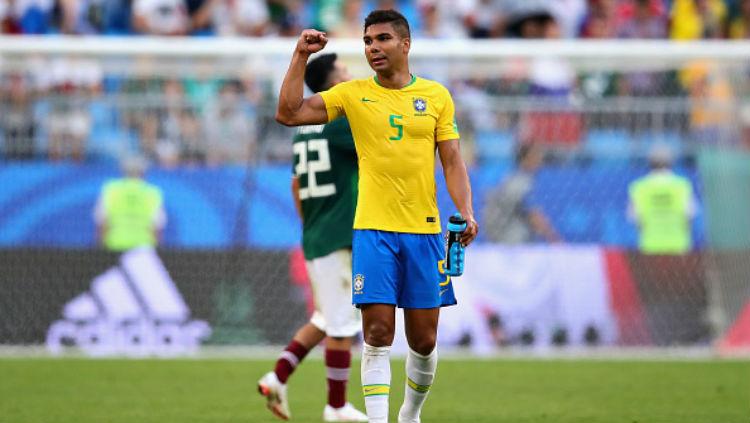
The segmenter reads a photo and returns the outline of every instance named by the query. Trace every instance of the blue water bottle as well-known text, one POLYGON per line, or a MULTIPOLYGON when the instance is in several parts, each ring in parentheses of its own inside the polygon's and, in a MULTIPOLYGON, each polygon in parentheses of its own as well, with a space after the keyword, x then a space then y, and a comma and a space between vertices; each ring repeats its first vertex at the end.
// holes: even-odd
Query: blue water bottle
POLYGON ((446 274, 453 276, 462 276, 464 268, 464 247, 461 242, 461 236, 467 227, 467 223, 460 213, 456 213, 449 218, 449 222, 447 226, 448 231, 446 239, 446 274))

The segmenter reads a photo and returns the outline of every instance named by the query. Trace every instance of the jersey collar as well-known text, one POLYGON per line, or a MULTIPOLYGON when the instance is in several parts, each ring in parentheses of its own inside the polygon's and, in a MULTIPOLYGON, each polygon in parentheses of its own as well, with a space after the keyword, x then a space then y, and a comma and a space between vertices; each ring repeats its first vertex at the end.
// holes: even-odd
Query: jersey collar
MULTIPOLYGON (((416 76, 412 74, 410 82, 400 89, 403 89, 412 85, 416 82, 416 76)), ((376 74, 373 78, 375 83, 379 86, 386 89, 390 89, 392 88, 385 87, 381 84, 379 80, 377 75, 376 74)))

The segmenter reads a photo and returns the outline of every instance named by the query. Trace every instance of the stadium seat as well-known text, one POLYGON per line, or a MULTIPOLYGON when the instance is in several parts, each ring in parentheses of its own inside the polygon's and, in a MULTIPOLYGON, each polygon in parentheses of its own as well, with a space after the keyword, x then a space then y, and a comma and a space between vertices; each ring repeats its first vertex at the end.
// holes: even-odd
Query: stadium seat
POLYGON ((589 155, 596 161, 609 161, 613 160, 620 161, 630 159, 634 149, 634 141, 631 136, 625 129, 590 129, 586 135, 585 152, 589 155))
POLYGON ((640 157, 647 157, 652 148, 657 145, 667 146, 673 154, 675 158, 679 158, 684 154, 685 144, 684 136, 677 132, 671 131, 664 131, 662 132, 653 132, 641 134, 637 138, 637 152, 640 157))

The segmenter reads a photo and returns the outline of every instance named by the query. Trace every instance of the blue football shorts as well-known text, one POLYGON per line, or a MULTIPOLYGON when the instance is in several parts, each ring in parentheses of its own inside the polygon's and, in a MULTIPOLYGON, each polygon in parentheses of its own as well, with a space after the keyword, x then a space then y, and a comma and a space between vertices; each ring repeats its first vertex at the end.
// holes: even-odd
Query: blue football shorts
POLYGON ((445 252, 442 234, 418 234, 391 232, 374 230, 354 230, 352 253, 352 280, 353 304, 357 306, 375 303, 392 304, 402 308, 426 309, 452 305, 457 303, 450 277, 444 273, 445 252))

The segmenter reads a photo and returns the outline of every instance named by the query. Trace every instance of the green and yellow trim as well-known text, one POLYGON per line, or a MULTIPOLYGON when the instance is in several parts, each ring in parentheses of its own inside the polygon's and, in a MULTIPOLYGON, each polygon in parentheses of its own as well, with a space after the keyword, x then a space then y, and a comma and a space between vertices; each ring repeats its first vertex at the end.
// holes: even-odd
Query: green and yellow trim
MULTIPOLYGON (((408 87, 416 82, 417 78, 416 76, 412 74, 411 76, 411 80, 403 87, 401 89, 408 87)), ((381 87, 385 88, 390 89, 390 88, 383 86, 376 75, 373 77, 376 84, 381 87)))
POLYGON ((432 385, 420 385, 415 382, 411 379, 407 377, 407 385, 412 389, 420 393, 426 393, 430 390, 431 386, 432 385))
POLYGON ((363 385, 363 394, 365 397, 376 396, 385 396, 389 395, 390 389, 390 384, 372 384, 370 385, 363 385))

